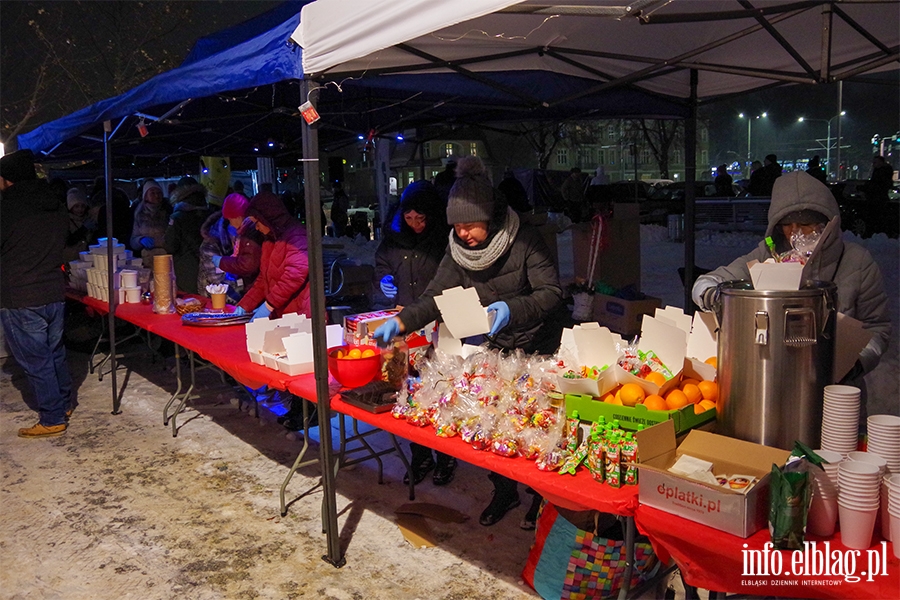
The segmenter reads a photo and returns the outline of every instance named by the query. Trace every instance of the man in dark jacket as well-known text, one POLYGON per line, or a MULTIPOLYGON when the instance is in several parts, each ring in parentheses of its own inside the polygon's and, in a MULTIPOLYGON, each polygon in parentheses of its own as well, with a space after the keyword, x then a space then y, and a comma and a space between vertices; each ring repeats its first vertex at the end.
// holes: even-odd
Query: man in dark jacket
MULTIPOLYGON (((415 330, 440 317, 434 297, 445 290, 459 286, 476 289, 480 301, 494 316, 492 328, 486 337, 492 347, 507 350, 521 349, 526 353, 552 353, 558 348, 559 336, 541 334, 542 325, 561 300, 561 292, 554 262, 542 237, 534 228, 520 227, 519 217, 493 188, 481 159, 465 156, 457 165, 457 179, 450 192, 447 210, 447 222, 454 227, 447 251, 432 281, 421 297, 375 331, 374 335, 383 344, 402 332, 415 330)), ((490 477, 495 487, 493 499, 481 515, 480 523, 485 526, 493 525, 520 503, 516 481, 491 472, 490 477)), ((534 516, 530 510, 522 526, 531 529, 534 516)))
POLYGON ((177 287, 181 291, 193 294, 199 293, 197 288, 200 260, 200 248, 203 241, 201 229, 210 213, 206 199, 206 188, 191 177, 183 177, 174 191, 170 200, 175 207, 165 234, 165 251, 172 255, 177 287))
POLYGON ((64 318, 64 297, 63 252, 68 230, 68 216, 66 204, 51 191, 47 183, 36 178, 31 150, 23 150, 0 158, 0 212, 2 216, 0 267, 2 278, 0 285, 0 316, 6 339, 15 358, 27 375, 38 406, 39 422, 32 427, 19 429, 18 436, 28 438, 54 437, 65 433, 72 400, 72 380, 68 368, 63 340, 64 318))
POLYGON ((717 167, 717 175, 714 181, 717 196, 726 197, 734 197, 734 192, 732 187, 733 183, 733 178, 727 173, 727 165, 723 164, 717 167))
POLYGON ((771 196, 775 181, 782 173, 782 169, 781 165, 777 163, 777 156, 773 154, 765 156, 763 167, 752 172, 748 189, 751 196, 771 196))
POLYGON ((868 200, 874 202, 886 203, 889 198, 888 194, 893 184, 893 168, 885 161, 884 157, 879 155, 873 158, 873 168, 870 178, 865 187, 865 193, 868 200))

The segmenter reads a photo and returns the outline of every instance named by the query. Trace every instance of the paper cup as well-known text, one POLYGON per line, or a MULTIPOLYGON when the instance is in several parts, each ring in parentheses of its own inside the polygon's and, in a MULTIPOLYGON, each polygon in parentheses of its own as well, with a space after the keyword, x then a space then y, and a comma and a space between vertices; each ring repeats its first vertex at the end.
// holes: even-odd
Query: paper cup
POLYGON ((120 284, 122 287, 129 288, 137 287, 138 283, 138 275, 137 271, 133 270, 122 270, 120 273, 120 284))
POLYGON ((890 517, 890 526, 891 540, 898 540, 892 544, 893 548, 893 553, 896 558, 900 559, 900 515, 890 517))
POLYGON ((226 294, 222 293, 215 293, 210 295, 211 299, 211 305, 213 309, 224 309, 226 305, 226 294))
POLYGON ((125 292, 125 302, 130 303, 140 303, 142 290, 138 285, 133 287, 123 288, 125 292))
POLYGON ((875 519, 878 512, 877 508, 864 510, 860 510, 854 507, 846 505, 839 500, 838 505, 839 518, 841 526, 841 541, 846 547, 854 549, 866 549, 870 546, 874 529, 875 519))
POLYGON ((825 498, 814 491, 808 515, 807 530, 810 534, 826 537, 831 537, 834 533, 838 516, 838 502, 837 498, 825 498))

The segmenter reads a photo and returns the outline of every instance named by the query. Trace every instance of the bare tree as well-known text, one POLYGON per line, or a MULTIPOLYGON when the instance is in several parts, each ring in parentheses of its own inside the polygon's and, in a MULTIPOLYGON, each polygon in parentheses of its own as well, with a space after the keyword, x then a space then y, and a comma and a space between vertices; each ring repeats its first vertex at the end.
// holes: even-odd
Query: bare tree
POLYGON ((535 152, 539 168, 545 170, 548 165, 553 152, 562 139, 566 138, 566 126, 560 122, 532 122, 520 124, 518 128, 520 134, 528 143, 535 152))
MULTIPOLYGON (((5 143, 13 142, 16 135, 101 100, 124 92, 154 76, 178 65, 198 37, 246 17, 246 11, 224 10, 225 2, 152 1, 4 2, 0 8, 0 48, 0 75, 4 84, 0 87, 0 133, 5 143)), ((261 1, 250 8, 262 12, 274 3, 261 1)))
POLYGON ((661 178, 669 179, 669 163, 674 145, 683 144, 684 136, 684 126, 682 120, 638 119, 628 121, 625 128, 631 132, 632 137, 636 137, 638 133, 646 146, 650 151, 658 166, 661 178))

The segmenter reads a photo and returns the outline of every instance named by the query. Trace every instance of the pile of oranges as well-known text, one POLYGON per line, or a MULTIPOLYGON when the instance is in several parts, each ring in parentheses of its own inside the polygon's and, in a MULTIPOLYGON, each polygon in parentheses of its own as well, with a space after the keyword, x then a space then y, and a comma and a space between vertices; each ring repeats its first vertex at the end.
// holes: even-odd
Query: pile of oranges
MULTIPOLYGON (((643 388, 633 383, 624 384, 605 394, 600 398, 603 402, 627 406, 643 405, 649 410, 676 410, 692 404, 696 415, 716 407, 718 396, 718 384, 713 381, 699 381, 695 379, 685 378, 680 382, 679 386, 668 391, 664 397, 656 394, 647 395, 643 388)), ((662 374, 652 372, 645 378, 661 387, 666 381, 662 374)), ((715 356, 705 362, 714 366, 715 356)))

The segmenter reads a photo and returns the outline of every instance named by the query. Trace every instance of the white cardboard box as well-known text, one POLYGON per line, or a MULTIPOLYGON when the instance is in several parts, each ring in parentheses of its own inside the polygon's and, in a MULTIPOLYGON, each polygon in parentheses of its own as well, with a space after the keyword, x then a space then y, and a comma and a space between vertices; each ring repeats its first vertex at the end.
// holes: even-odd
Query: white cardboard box
POLYGON ((441 313, 442 319, 453 337, 460 340, 469 337, 484 334, 490 331, 493 320, 493 313, 489 313, 487 309, 481 305, 475 288, 463 288, 458 286, 444 291, 434 299, 441 313))
POLYGON ((691 430, 680 445, 676 447, 674 423, 670 420, 634 434, 638 442, 640 480, 639 499, 641 503, 746 539, 767 525, 769 502, 769 478, 773 464, 783 466, 790 452, 698 430, 691 430), (746 494, 686 478, 667 471, 683 453, 714 464, 714 474, 734 475, 739 474, 756 476, 760 481, 746 494))

